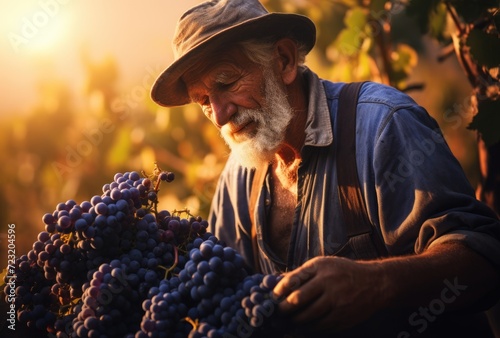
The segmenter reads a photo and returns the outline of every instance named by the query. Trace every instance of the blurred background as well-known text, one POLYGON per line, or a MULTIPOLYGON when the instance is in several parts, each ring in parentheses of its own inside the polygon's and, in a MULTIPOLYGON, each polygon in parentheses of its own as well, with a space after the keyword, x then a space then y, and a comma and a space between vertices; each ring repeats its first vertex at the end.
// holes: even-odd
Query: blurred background
MULTIPOLYGON (((162 169, 176 173, 175 182, 161 186, 160 207, 170 210, 188 207, 193 214, 206 217, 216 181, 228 155, 228 149, 214 128, 195 105, 168 109, 157 106, 149 99, 149 90, 156 77, 172 60, 170 45, 177 18, 199 0, 151 0, 144 2, 125 0, 28 0, 18 1, 0 0, 0 87, 1 91, 0 122, 0 264, 6 264, 5 238, 8 224, 16 224, 16 255, 28 252, 38 233, 43 230, 42 215, 55 209, 57 203, 72 199, 79 203, 101 193, 102 185, 112 181, 114 173, 134 170, 151 172, 156 161, 162 169)), ((442 58, 444 35, 439 38, 421 32, 413 19, 405 13, 403 3, 388 4, 384 1, 269 0, 263 2, 268 9, 307 14, 318 24, 318 42, 306 63, 322 77, 337 81, 371 80, 390 84, 404 90, 437 119, 452 150, 459 160, 473 185, 478 181, 476 134, 466 128, 472 117, 470 108, 471 88, 455 57, 442 58)), ((445 15, 435 22, 443 27, 449 24, 445 15)))

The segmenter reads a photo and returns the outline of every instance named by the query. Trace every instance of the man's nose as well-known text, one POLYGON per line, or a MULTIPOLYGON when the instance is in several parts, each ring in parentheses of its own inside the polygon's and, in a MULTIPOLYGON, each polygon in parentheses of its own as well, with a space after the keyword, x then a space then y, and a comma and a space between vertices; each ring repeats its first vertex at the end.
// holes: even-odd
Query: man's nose
POLYGON ((223 95, 213 95, 210 99, 212 111, 212 122, 219 128, 220 128, 230 121, 231 117, 237 112, 237 106, 229 100, 223 95))

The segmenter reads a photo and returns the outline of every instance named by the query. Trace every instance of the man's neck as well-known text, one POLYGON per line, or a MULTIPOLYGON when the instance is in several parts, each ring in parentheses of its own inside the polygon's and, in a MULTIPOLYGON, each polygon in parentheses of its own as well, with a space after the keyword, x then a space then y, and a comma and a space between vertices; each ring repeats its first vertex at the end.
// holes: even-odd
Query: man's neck
POLYGON ((278 151, 272 164, 274 172, 277 178, 285 189, 296 192, 296 188, 297 176, 298 167, 301 161, 300 151, 299 151, 294 147, 287 144, 284 144, 279 151, 278 151))

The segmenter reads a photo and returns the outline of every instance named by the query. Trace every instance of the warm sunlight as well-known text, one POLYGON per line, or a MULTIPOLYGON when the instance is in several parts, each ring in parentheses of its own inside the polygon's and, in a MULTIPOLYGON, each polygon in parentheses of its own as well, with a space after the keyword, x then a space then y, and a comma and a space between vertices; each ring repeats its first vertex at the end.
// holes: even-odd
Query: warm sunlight
POLYGON ((145 0, 0 0, 0 318, 0 338, 37 337, 274 337, 411 337, 500 337, 500 302, 485 317, 480 312, 497 300, 495 266, 500 267, 500 235, 494 213, 500 214, 500 114, 498 58, 500 54, 499 0, 145 0), (272 161, 253 171, 236 163, 254 153, 262 148, 272 161), (210 108, 210 115, 194 102, 183 104, 198 93, 210 108), (231 128, 242 125, 229 141, 220 126, 231 128), (294 303, 295 286, 305 292, 294 303), (488 319, 499 330, 489 335, 488 319))
POLYGON ((202 0, 163 0, 149 1, 146 5, 140 2, 111 0, 103 2, 94 0, 83 1, 65 0, 34 0, 18 1, 0 0, 1 15, 0 24, 0 86, 5 94, 7 90, 9 95, 4 95, 0 115, 4 116, 13 111, 24 114, 32 108, 38 98, 38 83, 48 77, 54 80, 67 82, 70 90, 78 97, 85 84, 85 66, 82 61, 86 58, 95 61, 112 56, 120 73, 120 83, 125 93, 130 92, 137 83, 137 78, 142 79, 146 68, 155 70, 154 77, 171 59, 170 41, 178 16, 194 4, 202 0))
POLYGON ((53 53, 57 47, 60 47, 65 34, 70 30, 70 17, 71 11, 65 8, 67 1, 62 1, 50 0, 52 1, 28 2, 17 2, 9 7, 10 18, 2 28, 6 30, 7 37, 11 47, 16 53, 49 53, 53 53), (17 14, 19 20, 15 20, 16 15, 13 14, 17 14))

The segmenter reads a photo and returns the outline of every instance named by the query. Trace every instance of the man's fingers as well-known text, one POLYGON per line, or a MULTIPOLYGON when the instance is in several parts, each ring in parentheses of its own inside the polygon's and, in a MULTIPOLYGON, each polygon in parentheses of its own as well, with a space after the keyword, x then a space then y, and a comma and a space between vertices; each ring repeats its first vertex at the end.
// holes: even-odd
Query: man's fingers
POLYGON ((298 311, 302 313, 309 312, 310 306, 314 304, 319 300, 323 293, 322 288, 317 286, 313 279, 302 285, 299 289, 292 291, 284 300, 279 303, 280 310, 284 313, 292 313, 298 311))
POLYGON ((309 261, 302 266, 286 274, 276 286, 273 291, 273 298, 279 301, 282 300, 289 295, 293 291, 298 289, 315 275, 317 270, 317 266, 315 262, 309 261))
POLYGON ((298 289, 302 285, 303 281, 300 280, 298 276, 289 273, 283 277, 279 283, 277 284, 273 290, 273 296, 275 300, 280 301, 284 299, 292 292, 298 289))

